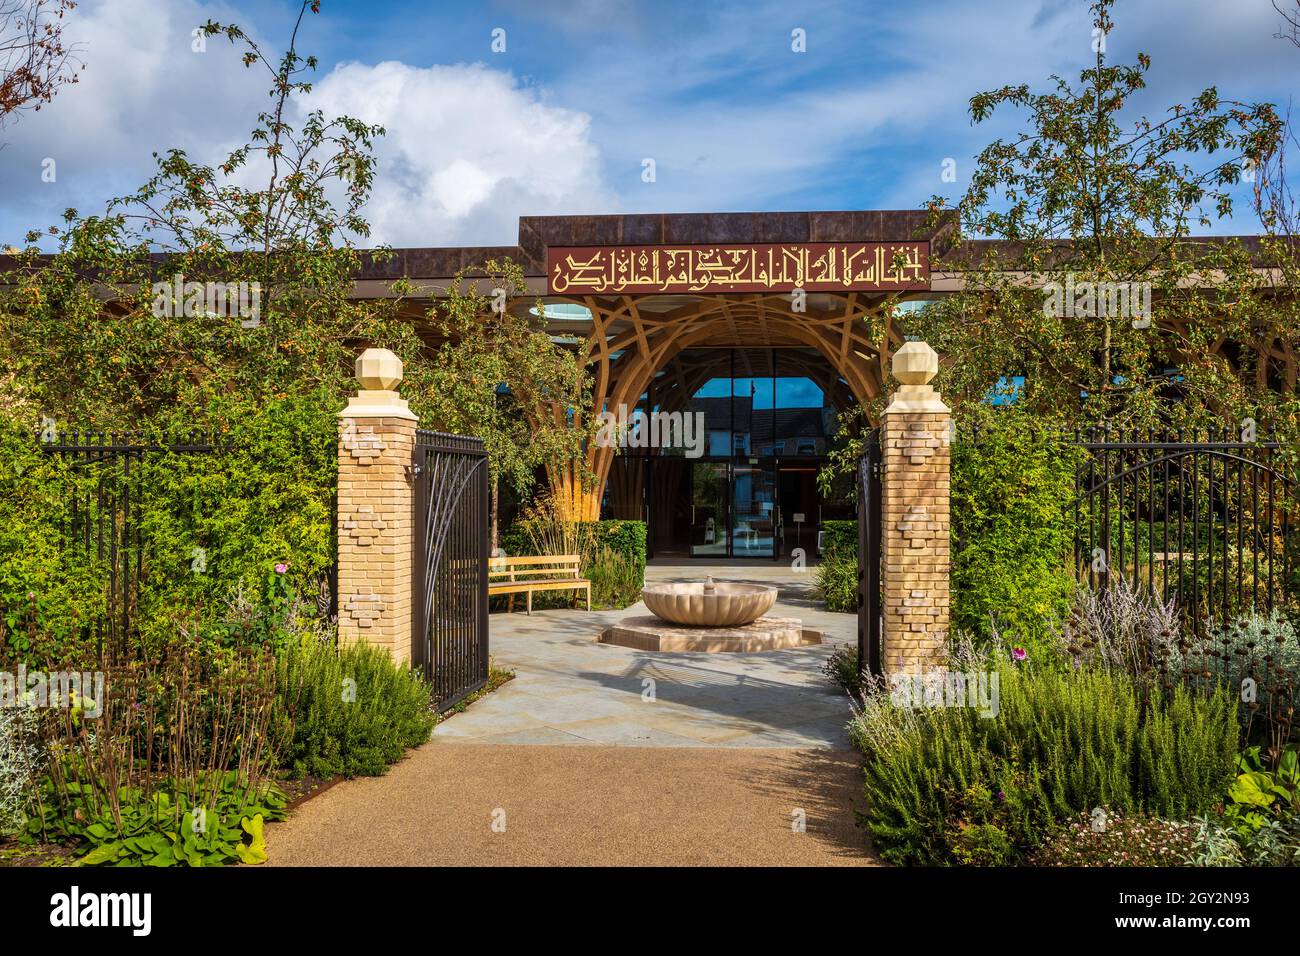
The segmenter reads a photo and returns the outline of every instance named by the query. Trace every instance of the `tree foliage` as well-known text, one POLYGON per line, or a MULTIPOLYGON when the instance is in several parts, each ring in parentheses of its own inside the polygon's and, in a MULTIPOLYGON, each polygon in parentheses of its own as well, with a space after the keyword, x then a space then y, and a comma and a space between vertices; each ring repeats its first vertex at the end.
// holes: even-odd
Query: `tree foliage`
POLYGON ((1192 422, 1249 414, 1285 426, 1296 422, 1296 297, 1277 299, 1265 268, 1291 253, 1278 245, 1195 241, 1191 233, 1233 214, 1233 191, 1275 153, 1283 125, 1272 105, 1225 100, 1213 87, 1153 118, 1136 112, 1152 61, 1140 53, 1135 64, 1114 64, 1106 56, 1113 0, 1093 2, 1095 62, 1072 83, 1054 75, 1046 92, 1019 85, 976 94, 969 103, 972 122, 983 123, 1000 110, 1019 110, 1028 127, 1014 137, 994 140, 980 153, 972 181, 958 208, 964 236, 944 258, 965 271, 965 291, 915 314, 904 325, 951 358, 939 382, 950 401, 981 401, 1002 375, 1021 374, 1026 380, 1022 401, 1038 409, 1077 409, 1081 418, 1126 423, 1192 422), (1095 298, 1076 309, 1049 309, 1045 284, 1117 283, 1136 295, 1148 283, 1151 307, 1149 327, 1132 311, 1118 315, 1095 298))
POLYGON ((427 376, 411 391, 413 407, 429 425, 443 431, 483 436, 488 452, 494 490, 503 481, 522 497, 532 490, 538 473, 547 463, 581 461, 585 432, 573 423, 572 410, 591 406, 591 381, 575 353, 553 342, 546 330, 541 301, 524 310, 510 308, 510 299, 526 296, 527 290, 522 270, 516 263, 491 260, 485 264, 483 279, 461 272, 430 310, 431 325, 440 340, 429 355, 427 376))
POLYGON ((61 224, 28 235, 29 248, 0 261, 0 352, 9 359, 0 374, 1 511, 20 518, 0 539, 0 613, 28 619, 27 592, 41 605, 40 625, 80 634, 93 608, 101 567, 73 575, 51 529, 79 480, 31 444, 44 419, 59 437, 72 428, 135 433, 137 440, 158 443, 196 430, 214 436, 223 453, 209 463, 150 460, 149 495, 138 518, 150 539, 156 595, 142 597, 141 616, 157 605, 157 633, 210 632, 235 591, 254 604, 279 603, 283 581, 311 597, 331 559, 330 527, 338 412, 355 389, 354 358, 367 346, 391 348, 405 364, 403 390, 424 427, 480 435, 487 442, 493 474, 525 493, 541 464, 574 456, 582 437, 562 428, 568 409, 587 404, 584 370, 532 320, 508 306, 526 291, 519 266, 499 261, 465 273, 433 305, 403 277, 374 298, 357 298, 355 279, 365 266, 391 261, 390 248, 358 249, 370 232, 363 213, 377 171, 371 147, 383 128, 310 110, 297 121, 294 100, 310 92, 315 59, 298 53, 298 30, 317 3, 303 2, 286 53, 271 58, 236 25, 208 21, 201 32, 242 47, 244 68, 266 72, 271 104, 258 114, 246 143, 209 165, 176 148, 155 154, 155 172, 143 186, 90 216, 68 209, 61 224), (205 575, 189 574, 189 554, 200 546, 211 560, 205 575), (506 301, 498 312, 485 291, 500 288, 506 301), (47 256, 35 245, 45 235, 56 250, 47 256), (271 577, 273 564, 288 562, 288 575, 271 577))

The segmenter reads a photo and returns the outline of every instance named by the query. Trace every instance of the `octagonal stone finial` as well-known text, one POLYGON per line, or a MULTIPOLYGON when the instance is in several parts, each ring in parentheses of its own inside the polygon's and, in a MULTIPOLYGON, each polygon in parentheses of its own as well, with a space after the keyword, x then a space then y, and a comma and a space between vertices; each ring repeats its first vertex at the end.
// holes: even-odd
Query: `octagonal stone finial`
POLYGON ((909 413, 937 414, 951 412, 930 382, 939 372, 939 362, 937 354, 932 347, 923 341, 908 341, 894 355, 892 361, 892 374, 899 384, 883 414, 909 413))
POLYGON ((391 350, 379 348, 368 348, 361 353, 356 362, 355 369, 355 376, 363 388, 369 390, 382 390, 391 391, 401 382, 403 375, 402 361, 391 350))
POLYGON ((403 379, 403 366, 399 358, 388 349, 368 348, 358 356, 355 366, 355 375, 361 387, 357 394, 349 400, 347 407, 338 413, 341 418, 391 418, 415 420, 416 416, 410 410, 407 401, 401 398, 395 388, 403 379))
POLYGON ((908 341, 894 355, 892 361, 893 376, 904 385, 927 385, 939 372, 939 362, 937 354, 932 347, 922 341, 908 341))

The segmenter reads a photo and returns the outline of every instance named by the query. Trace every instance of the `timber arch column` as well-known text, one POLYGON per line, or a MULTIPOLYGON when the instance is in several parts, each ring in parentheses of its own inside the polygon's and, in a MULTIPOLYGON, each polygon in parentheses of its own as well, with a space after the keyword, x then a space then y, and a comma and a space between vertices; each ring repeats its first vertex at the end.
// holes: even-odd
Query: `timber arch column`
POLYGON ((951 412, 930 383, 939 370, 938 356, 926 342, 908 342, 893 355, 893 375, 901 384, 882 416, 881 439, 883 456, 881 513, 883 601, 882 666, 887 673, 926 669, 939 665, 946 655, 950 610, 950 442, 951 412))
MULTIPOLYGON (((820 298, 833 302, 832 308, 796 313, 788 294, 709 295, 669 312, 653 312, 640 307, 640 296, 628 295, 612 298, 589 296, 566 299, 589 310, 593 326, 577 356, 594 372, 592 415, 624 405, 633 408, 659 371, 679 353, 690 348, 794 347, 815 349, 845 381, 855 400, 865 405, 881 393, 889 349, 903 341, 891 315, 881 310, 887 296, 851 292, 821 294, 820 298), (881 321, 878 336, 862 319, 873 314, 881 321)), ((579 520, 595 520, 617 449, 588 445, 582 465, 548 469, 551 486, 565 509, 579 520), (580 477, 584 469, 595 481, 584 487, 580 477)))

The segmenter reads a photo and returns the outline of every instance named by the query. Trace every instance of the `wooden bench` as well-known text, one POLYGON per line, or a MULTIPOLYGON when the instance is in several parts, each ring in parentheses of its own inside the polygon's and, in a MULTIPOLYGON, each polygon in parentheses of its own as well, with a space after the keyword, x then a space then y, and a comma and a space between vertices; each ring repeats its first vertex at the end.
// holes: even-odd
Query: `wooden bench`
POLYGON ((511 595, 507 611, 513 611, 514 594, 522 593, 526 595, 527 614, 531 614, 532 596, 533 591, 574 590, 574 604, 578 599, 578 591, 586 590, 587 610, 591 611, 591 582, 580 576, 580 555, 561 555, 557 556, 535 556, 495 557, 489 559, 488 595, 511 595))

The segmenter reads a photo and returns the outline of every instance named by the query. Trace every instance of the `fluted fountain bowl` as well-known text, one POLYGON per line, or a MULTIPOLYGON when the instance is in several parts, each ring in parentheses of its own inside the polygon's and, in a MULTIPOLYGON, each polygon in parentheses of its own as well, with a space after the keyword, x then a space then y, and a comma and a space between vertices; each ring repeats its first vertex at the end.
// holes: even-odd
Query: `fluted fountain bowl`
POLYGON ((777 588, 759 585, 735 583, 715 583, 711 581, 706 582, 662 584, 645 587, 642 592, 644 602, 649 610, 663 620, 682 625, 706 627, 732 627, 748 624, 763 616, 773 605, 777 596, 777 588))

